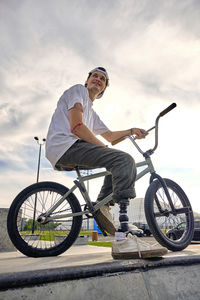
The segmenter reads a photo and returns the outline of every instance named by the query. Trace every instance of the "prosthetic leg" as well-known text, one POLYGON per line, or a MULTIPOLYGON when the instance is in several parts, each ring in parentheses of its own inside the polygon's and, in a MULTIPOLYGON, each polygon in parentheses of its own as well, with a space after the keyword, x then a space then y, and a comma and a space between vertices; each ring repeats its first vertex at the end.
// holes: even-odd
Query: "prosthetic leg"
POLYGON ((120 209, 119 213, 120 229, 119 227, 118 232, 123 232, 127 236, 129 233, 133 235, 140 236, 140 233, 136 231, 130 229, 128 224, 129 219, 127 213, 127 208, 129 204, 129 200, 127 199, 121 199, 119 203, 120 209))
POLYGON ((118 232, 122 232, 126 233, 129 232, 129 228, 128 223, 129 219, 127 213, 127 207, 129 204, 129 200, 127 199, 123 199, 119 201, 119 206, 120 208, 119 213, 120 229, 119 227, 118 232))

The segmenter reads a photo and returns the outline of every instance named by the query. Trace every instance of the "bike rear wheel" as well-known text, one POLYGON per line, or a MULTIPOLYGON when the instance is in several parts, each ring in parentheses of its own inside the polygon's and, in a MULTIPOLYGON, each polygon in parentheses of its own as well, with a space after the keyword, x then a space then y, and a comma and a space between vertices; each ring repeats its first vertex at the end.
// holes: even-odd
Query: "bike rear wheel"
POLYGON ((194 219, 191 205, 186 195, 180 186, 176 183, 168 179, 164 179, 166 184, 174 206, 176 210, 176 214, 173 213, 166 195, 164 189, 161 184, 159 180, 154 180, 150 185, 146 193, 144 202, 146 219, 151 231, 158 242, 163 246, 167 248, 172 251, 180 251, 186 248, 190 243, 193 237, 194 229, 194 219), (177 229, 177 226, 181 224, 183 222, 183 229, 179 234, 178 239, 174 238, 174 233, 177 229))
POLYGON ((79 202, 73 193, 70 193, 67 197, 52 213, 49 217, 57 217, 44 223, 38 222, 38 217, 52 207, 64 194, 68 192, 68 188, 60 184, 53 182, 41 182, 32 185, 26 188, 21 192, 18 195, 14 200, 9 210, 7 221, 7 227, 10 238, 14 245, 19 251, 28 256, 33 257, 55 256, 61 254, 69 248, 77 238, 81 228, 82 222, 82 216, 75 216, 61 218, 61 216, 72 213, 80 212, 81 208, 79 202))

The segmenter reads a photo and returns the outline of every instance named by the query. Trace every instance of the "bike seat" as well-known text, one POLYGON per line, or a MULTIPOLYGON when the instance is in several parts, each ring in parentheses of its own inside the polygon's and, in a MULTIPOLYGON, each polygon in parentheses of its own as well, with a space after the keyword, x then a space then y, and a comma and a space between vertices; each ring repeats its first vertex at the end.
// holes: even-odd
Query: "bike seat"
POLYGON ((83 166, 72 165, 56 164, 55 166, 56 170, 61 171, 75 171, 77 167, 79 170, 88 170, 93 169, 95 168, 90 168, 83 166))
POLYGON ((55 166, 56 170, 61 171, 71 171, 75 170, 75 166, 71 165, 56 164, 55 166))

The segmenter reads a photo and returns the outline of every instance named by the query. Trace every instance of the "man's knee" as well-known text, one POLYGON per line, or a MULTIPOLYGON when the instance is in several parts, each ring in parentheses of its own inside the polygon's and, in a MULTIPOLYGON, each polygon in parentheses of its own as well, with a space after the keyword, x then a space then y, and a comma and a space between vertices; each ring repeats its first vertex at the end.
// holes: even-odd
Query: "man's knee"
POLYGON ((135 168, 135 161, 133 157, 129 154, 125 152, 122 152, 121 159, 122 162, 124 166, 132 168, 135 168))

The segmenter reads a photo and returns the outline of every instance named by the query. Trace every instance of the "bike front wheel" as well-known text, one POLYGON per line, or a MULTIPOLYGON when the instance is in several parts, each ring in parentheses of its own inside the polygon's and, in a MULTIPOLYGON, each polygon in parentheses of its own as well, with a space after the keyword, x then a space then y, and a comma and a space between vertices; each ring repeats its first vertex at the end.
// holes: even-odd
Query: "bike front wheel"
POLYGON ((152 233, 156 240, 163 246, 167 248, 172 251, 180 251, 186 248, 190 243, 193 237, 194 229, 194 219, 191 205, 186 195, 180 186, 176 183, 168 179, 164 179, 168 189, 175 211, 173 211, 170 205, 163 187, 159 180, 154 180, 150 185, 146 193, 144 202, 146 219, 152 233))
POLYGON ((24 189, 14 200, 9 210, 7 221, 7 227, 10 238, 14 245, 19 251, 28 256, 33 257, 55 256, 61 254, 69 248, 77 238, 81 228, 82 222, 82 216, 65 216, 67 215, 80 212, 81 208, 79 202, 73 193, 70 193, 67 197, 48 217, 47 221, 41 222, 39 217, 44 216, 46 212, 60 200, 64 194, 68 193, 68 188, 60 184, 53 182, 39 182, 24 189))

